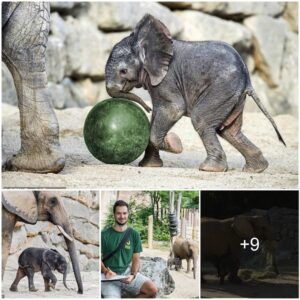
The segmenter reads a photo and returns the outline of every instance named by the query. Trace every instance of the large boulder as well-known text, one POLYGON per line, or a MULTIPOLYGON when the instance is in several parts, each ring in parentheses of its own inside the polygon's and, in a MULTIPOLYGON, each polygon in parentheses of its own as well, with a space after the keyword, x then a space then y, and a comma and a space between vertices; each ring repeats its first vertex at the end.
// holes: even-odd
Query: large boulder
POLYGON ((244 19, 246 17, 254 15, 261 15, 276 16, 281 15, 283 11, 285 6, 285 2, 243 2, 192 2, 192 9, 200 10, 204 12, 222 17, 228 19, 228 18, 238 20, 244 19))
POLYGON ((245 26, 250 29, 253 35, 254 39, 254 55, 257 69, 260 70, 262 77, 268 82, 269 86, 273 87, 278 86, 280 77, 281 66, 284 49, 286 34, 288 28, 286 20, 280 19, 275 19, 271 17, 267 16, 256 16, 248 18, 244 21, 245 26))
POLYGON ((180 35, 180 39, 184 40, 193 41, 220 40, 228 43, 235 46, 239 49, 248 49, 251 44, 251 33, 248 29, 241 25, 232 21, 223 20, 219 18, 205 14, 201 12, 189 10, 183 11, 176 11, 176 15, 183 23, 184 27, 184 31, 180 35))
POLYGON ((148 13, 159 19, 161 21, 168 27, 172 35, 175 36, 179 34, 182 29, 181 21, 175 16, 172 13, 168 8, 157 3, 151 2, 91 2, 88 14, 88 18, 98 25, 99 28, 105 31, 121 31, 133 29, 137 23, 141 20, 144 15, 148 13))
POLYGON ((61 82, 63 80, 65 72, 66 60, 66 54, 63 41, 58 37, 53 36, 49 36, 46 54, 46 69, 48 80, 55 83, 61 82))
POLYGON ((97 80, 104 78, 104 73, 105 65, 111 49, 111 45, 109 41, 102 32, 98 30, 96 25, 90 21, 84 18, 82 19, 76 19, 71 16, 68 16, 65 21, 56 14, 52 14, 52 23, 50 28, 53 35, 61 38, 64 44, 66 55, 66 63, 65 74, 74 78, 80 78, 89 77, 97 80))
MULTIPOLYGON (((166 295, 170 295, 174 291, 175 287, 175 282, 172 277, 168 270, 166 260, 160 257, 156 257, 152 258, 150 257, 141 257, 140 260, 141 265, 140 266, 140 273, 151 279, 155 284, 158 289, 157 298, 160 298, 166 295)), ((125 292, 122 294, 122 298, 134 298, 134 295, 129 293, 125 292)))
POLYGON ((289 24, 291 30, 297 33, 298 33, 298 2, 286 2, 286 4, 284 12, 283 17, 289 24))

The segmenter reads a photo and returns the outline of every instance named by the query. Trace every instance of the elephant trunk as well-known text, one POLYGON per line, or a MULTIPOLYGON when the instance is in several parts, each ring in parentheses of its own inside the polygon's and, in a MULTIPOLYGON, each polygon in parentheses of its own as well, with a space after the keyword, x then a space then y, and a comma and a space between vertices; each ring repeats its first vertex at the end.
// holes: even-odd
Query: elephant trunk
POLYGON ((68 289, 69 291, 69 289, 66 283, 67 273, 67 269, 66 269, 63 274, 63 283, 67 290, 68 289))
POLYGON ((107 86, 107 91, 110 96, 112 97, 119 98, 123 98, 128 99, 135 102, 139 104, 148 112, 152 111, 151 110, 151 109, 141 98, 134 94, 129 92, 124 92, 117 90, 114 88, 108 88, 107 86))
MULTIPOLYGON (((73 240, 72 227, 71 228, 70 224, 65 224, 62 226, 67 235, 63 237, 65 237, 65 240, 68 250, 72 264, 73 270, 77 284, 78 288, 78 294, 83 294, 83 287, 82 282, 79 265, 74 239, 73 240), (71 239, 68 238, 70 237, 71 239)), ((66 275, 64 273, 64 279, 66 275)))
POLYGON ((198 257, 194 255, 193 258, 193 278, 196 279, 197 269, 197 265, 198 257))

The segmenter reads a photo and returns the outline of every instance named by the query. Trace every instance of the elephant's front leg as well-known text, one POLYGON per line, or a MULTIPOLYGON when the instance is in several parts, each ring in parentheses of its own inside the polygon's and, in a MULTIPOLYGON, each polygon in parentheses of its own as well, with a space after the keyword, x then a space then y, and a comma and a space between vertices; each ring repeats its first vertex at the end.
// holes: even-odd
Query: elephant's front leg
POLYGON ((42 2, 22 2, 17 7, 3 29, 2 33, 3 39, 2 44, 3 60, 7 65, 12 74, 17 91, 20 114, 21 140, 21 148, 17 155, 11 158, 4 167, 5 169, 44 173, 61 171, 65 163, 65 158, 59 143, 59 129, 58 122, 51 103, 51 97, 47 89, 47 77, 45 68, 45 54, 47 43, 49 28, 49 15, 50 17, 49 5, 42 2))
POLYGON ((53 273, 49 267, 46 263, 42 263, 42 266, 41 271, 44 279, 45 287, 45 291, 50 291, 50 287, 51 288, 55 289, 55 286, 57 282, 57 278, 56 277, 53 273))
POLYGON ((184 113, 184 108, 169 102, 166 106, 154 107, 152 117, 151 126, 150 141, 145 152, 144 158, 142 160, 139 164, 139 166, 146 167, 161 167, 163 164, 159 154, 159 150, 167 151, 173 153, 181 153, 183 148, 180 138, 176 134, 171 132, 169 134, 168 132, 175 123, 181 118, 184 113))

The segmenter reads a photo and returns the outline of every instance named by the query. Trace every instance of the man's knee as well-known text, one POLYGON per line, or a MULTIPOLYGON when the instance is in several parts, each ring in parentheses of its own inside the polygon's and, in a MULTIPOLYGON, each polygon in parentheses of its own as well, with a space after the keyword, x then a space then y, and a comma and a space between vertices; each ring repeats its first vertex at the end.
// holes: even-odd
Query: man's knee
POLYGON ((155 298, 157 294, 158 290, 156 286, 153 281, 147 281, 145 285, 144 292, 147 296, 147 297, 151 298, 155 298))

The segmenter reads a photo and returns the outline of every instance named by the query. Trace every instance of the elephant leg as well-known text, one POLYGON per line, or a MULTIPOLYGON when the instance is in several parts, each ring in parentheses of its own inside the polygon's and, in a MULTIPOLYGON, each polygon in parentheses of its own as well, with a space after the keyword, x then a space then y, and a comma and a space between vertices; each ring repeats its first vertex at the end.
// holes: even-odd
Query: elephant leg
POLYGON ((190 258, 188 258, 186 259, 187 263, 187 273, 190 273, 190 265, 191 261, 190 258))
POLYGON ((2 206, 2 280, 3 278, 5 269, 11 245, 12 239, 13 230, 17 220, 16 215, 13 214, 9 212, 2 206))
MULTIPOLYGON (((42 266, 41 271, 45 282, 46 279, 48 282, 48 286, 54 289, 57 282, 57 278, 56 277, 53 273, 49 267, 46 263, 42 263, 42 266)), ((46 289, 46 284, 45 286, 45 291, 46 289)))
POLYGON ((194 256, 193 259, 193 278, 196 279, 197 269, 198 256, 194 256))
POLYGON ((199 170, 203 171, 218 172, 225 172, 228 168, 227 164, 226 155, 217 137, 215 129, 213 128, 195 127, 203 143, 207 153, 206 159, 199 165, 199 170))
POLYGON ((216 108, 206 105, 201 106, 193 108, 191 117, 193 126, 199 135, 203 143, 207 153, 206 159, 200 165, 199 170, 204 171, 219 172, 223 172, 227 170, 227 162, 225 153, 217 137, 216 130, 218 122, 215 118, 214 114, 218 112, 216 108))
POLYGON ((182 153, 182 146, 181 141, 177 135, 173 132, 168 133, 174 124, 182 117, 184 113, 184 109, 179 107, 178 105, 172 104, 168 102, 168 107, 154 108, 152 116, 151 126, 150 141, 145 153, 144 157, 138 166, 147 167, 161 167, 163 163, 159 155, 159 150, 161 150, 173 153, 182 153))
POLYGON ((259 173, 264 171, 268 166, 268 162, 264 157, 260 149, 253 144, 241 131, 243 113, 241 112, 237 117, 230 125, 219 132, 218 131, 219 135, 229 142, 232 145, 245 157, 246 163, 244 167, 243 166, 243 171, 248 172, 252 172, 259 173))
POLYGON ((43 279, 44 279, 45 292, 49 292, 50 290, 50 286, 51 288, 50 284, 50 280, 49 279, 44 277, 43 279))
POLYGON ((21 148, 18 153, 5 163, 4 169, 15 170, 21 170, 30 172, 45 173, 52 172, 56 173, 62 170, 65 163, 65 159, 60 147, 59 140, 59 128, 57 119, 51 103, 51 97, 47 88, 47 81, 45 55, 49 30, 49 19, 50 13, 48 4, 41 2, 22 2, 16 7, 14 12, 6 23, 2 31, 2 56, 4 61, 12 74, 16 88, 18 97, 18 104, 20 112, 21 148))
POLYGON ((26 276, 26 275, 23 269, 19 267, 17 272, 16 277, 10 288, 10 291, 18 291, 17 287, 20 280, 26 276))
POLYGON ((34 292, 35 292, 39 290, 35 288, 33 280, 34 276, 34 271, 31 267, 27 267, 25 268, 24 269, 25 273, 28 278, 29 291, 34 292))

